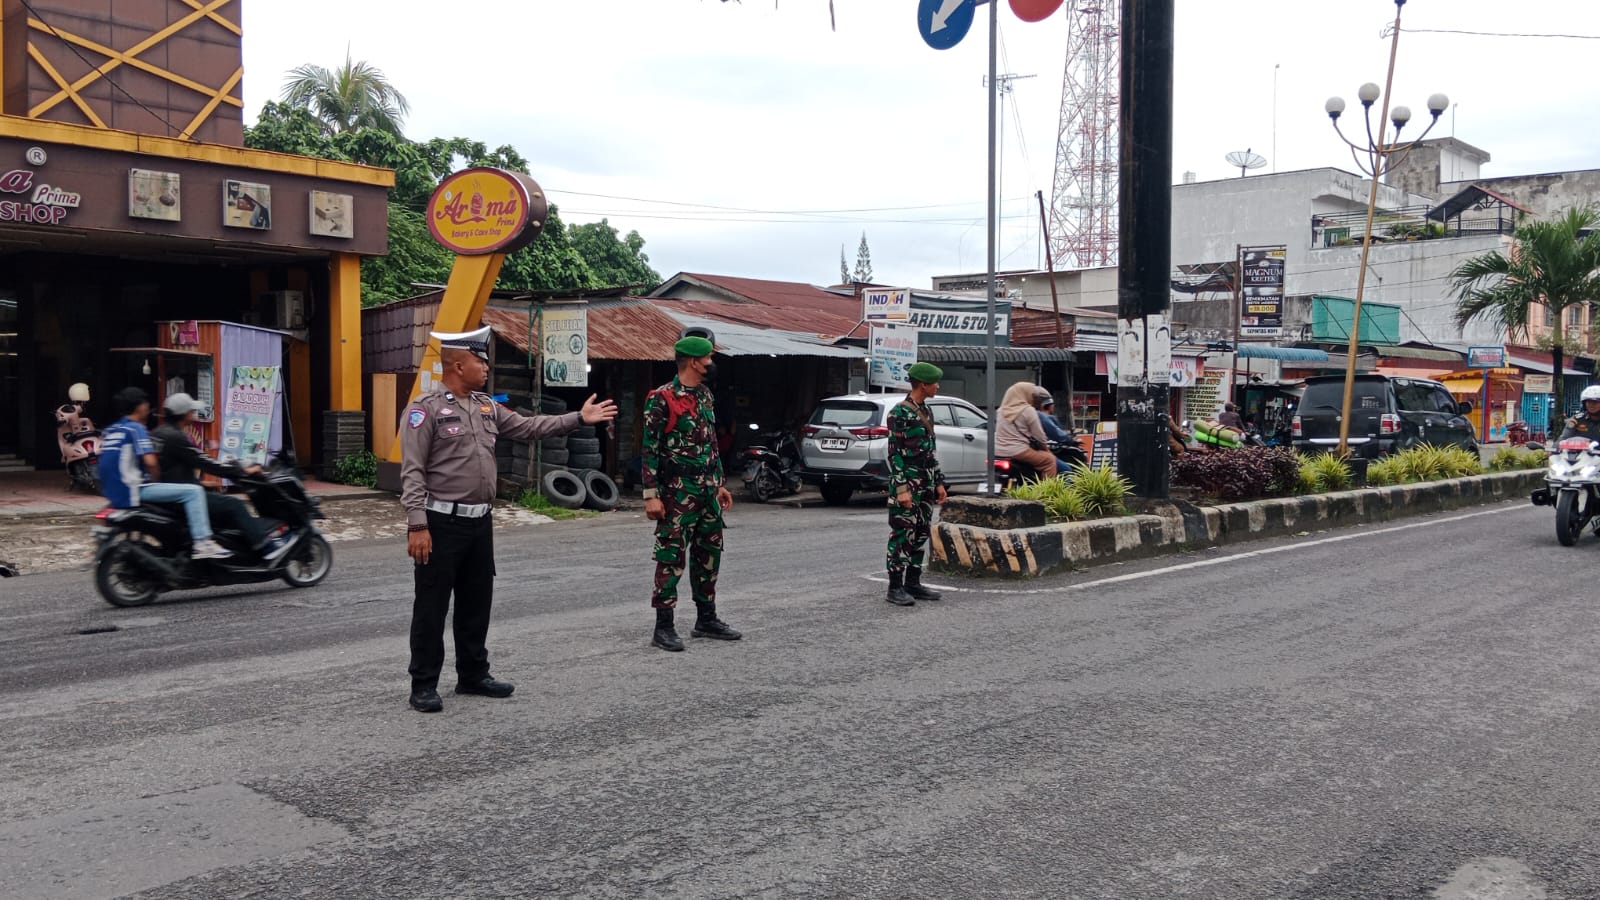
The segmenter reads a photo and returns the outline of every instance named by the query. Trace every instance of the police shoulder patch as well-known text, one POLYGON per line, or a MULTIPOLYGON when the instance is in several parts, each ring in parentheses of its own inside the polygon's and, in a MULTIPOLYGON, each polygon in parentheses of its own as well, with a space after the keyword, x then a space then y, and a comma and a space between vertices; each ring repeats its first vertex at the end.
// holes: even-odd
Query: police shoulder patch
POLYGON ((426 419, 426 413, 423 409, 417 408, 412 408, 409 413, 408 418, 409 427, 413 429, 419 428, 426 419))

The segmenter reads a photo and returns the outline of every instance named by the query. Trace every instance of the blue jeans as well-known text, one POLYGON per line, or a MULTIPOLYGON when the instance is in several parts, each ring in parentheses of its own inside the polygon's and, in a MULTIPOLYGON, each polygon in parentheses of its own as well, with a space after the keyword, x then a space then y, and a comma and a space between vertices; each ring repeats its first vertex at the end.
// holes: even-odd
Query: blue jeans
POLYGON ((140 487, 141 500, 183 504, 192 539, 197 542, 211 537, 212 533, 208 513, 204 488, 194 484, 148 483, 140 487))

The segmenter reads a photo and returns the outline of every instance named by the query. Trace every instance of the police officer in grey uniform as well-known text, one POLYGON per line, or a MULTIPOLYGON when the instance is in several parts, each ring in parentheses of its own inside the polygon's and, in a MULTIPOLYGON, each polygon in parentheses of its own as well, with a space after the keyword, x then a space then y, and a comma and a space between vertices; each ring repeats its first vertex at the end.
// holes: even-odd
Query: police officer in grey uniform
POLYGON ((430 334, 441 342, 442 382, 409 404, 402 427, 402 501, 408 523, 408 553, 415 562, 415 597, 410 639, 411 707, 422 712, 438 712, 444 707, 436 689, 444 660, 443 629, 453 591, 456 605, 453 622, 458 680, 456 693, 502 698, 512 695, 513 685, 492 678, 485 644, 490 617, 494 568, 491 510, 497 486, 496 441, 501 435, 521 441, 572 432, 581 425, 612 421, 616 414, 615 403, 590 397, 579 411, 559 416, 523 416, 506 409, 480 390, 487 384, 489 327, 472 332, 430 334))

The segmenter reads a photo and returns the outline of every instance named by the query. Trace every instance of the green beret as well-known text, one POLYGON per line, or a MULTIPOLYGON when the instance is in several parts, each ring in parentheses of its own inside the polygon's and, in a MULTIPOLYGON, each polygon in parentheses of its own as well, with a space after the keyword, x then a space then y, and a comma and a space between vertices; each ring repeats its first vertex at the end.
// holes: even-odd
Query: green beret
POLYGON ((674 345, 675 353, 691 357, 698 358, 710 355, 715 351, 712 342, 703 337, 695 336, 680 338, 674 345))
POLYGON ((908 378, 914 381, 925 383, 938 383, 942 378, 943 373, 940 368, 930 363, 919 361, 908 368, 907 373, 908 378))

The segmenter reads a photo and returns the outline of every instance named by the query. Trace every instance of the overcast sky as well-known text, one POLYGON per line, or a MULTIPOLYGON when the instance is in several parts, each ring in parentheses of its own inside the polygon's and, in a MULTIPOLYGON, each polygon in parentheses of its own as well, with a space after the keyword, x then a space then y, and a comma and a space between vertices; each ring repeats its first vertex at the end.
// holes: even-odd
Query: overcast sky
MULTIPOLYGON (((876 281, 926 287, 932 275, 984 270, 985 13, 959 47, 941 52, 927 48, 916 31, 915 0, 835 0, 839 30, 830 32, 826 0, 624 0, 460 0, 418 16, 392 0, 275 0, 245 6, 246 120, 280 91, 284 72, 301 63, 338 64, 346 51, 383 69, 410 101, 409 137, 462 136, 518 147, 569 223, 599 220, 642 233, 654 268, 826 283, 837 281, 841 244, 852 266, 863 230, 871 247, 876 281)), ((1222 157, 1247 148, 1270 159, 1264 172, 1353 164, 1321 111, 1329 94, 1353 98, 1362 81, 1382 82, 1389 44, 1379 34, 1394 16, 1393 0, 1180 0, 1178 11, 1174 182, 1190 170, 1202 181, 1238 175, 1222 157)), ((1590 65, 1600 41, 1427 34, 1419 29, 1600 35, 1600 5, 1590 0, 1410 0, 1401 45, 1394 95, 1423 121, 1427 95, 1442 90, 1459 106, 1444 116, 1434 136, 1454 135, 1493 154, 1485 176, 1600 167, 1600 136, 1591 122, 1598 89, 1590 65)), ((1026 24, 1001 6, 1002 73, 1037 76, 1017 81, 1004 129, 1002 269, 1039 265, 1036 190, 1051 194, 1068 24, 1066 8, 1042 23, 1026 24)))

